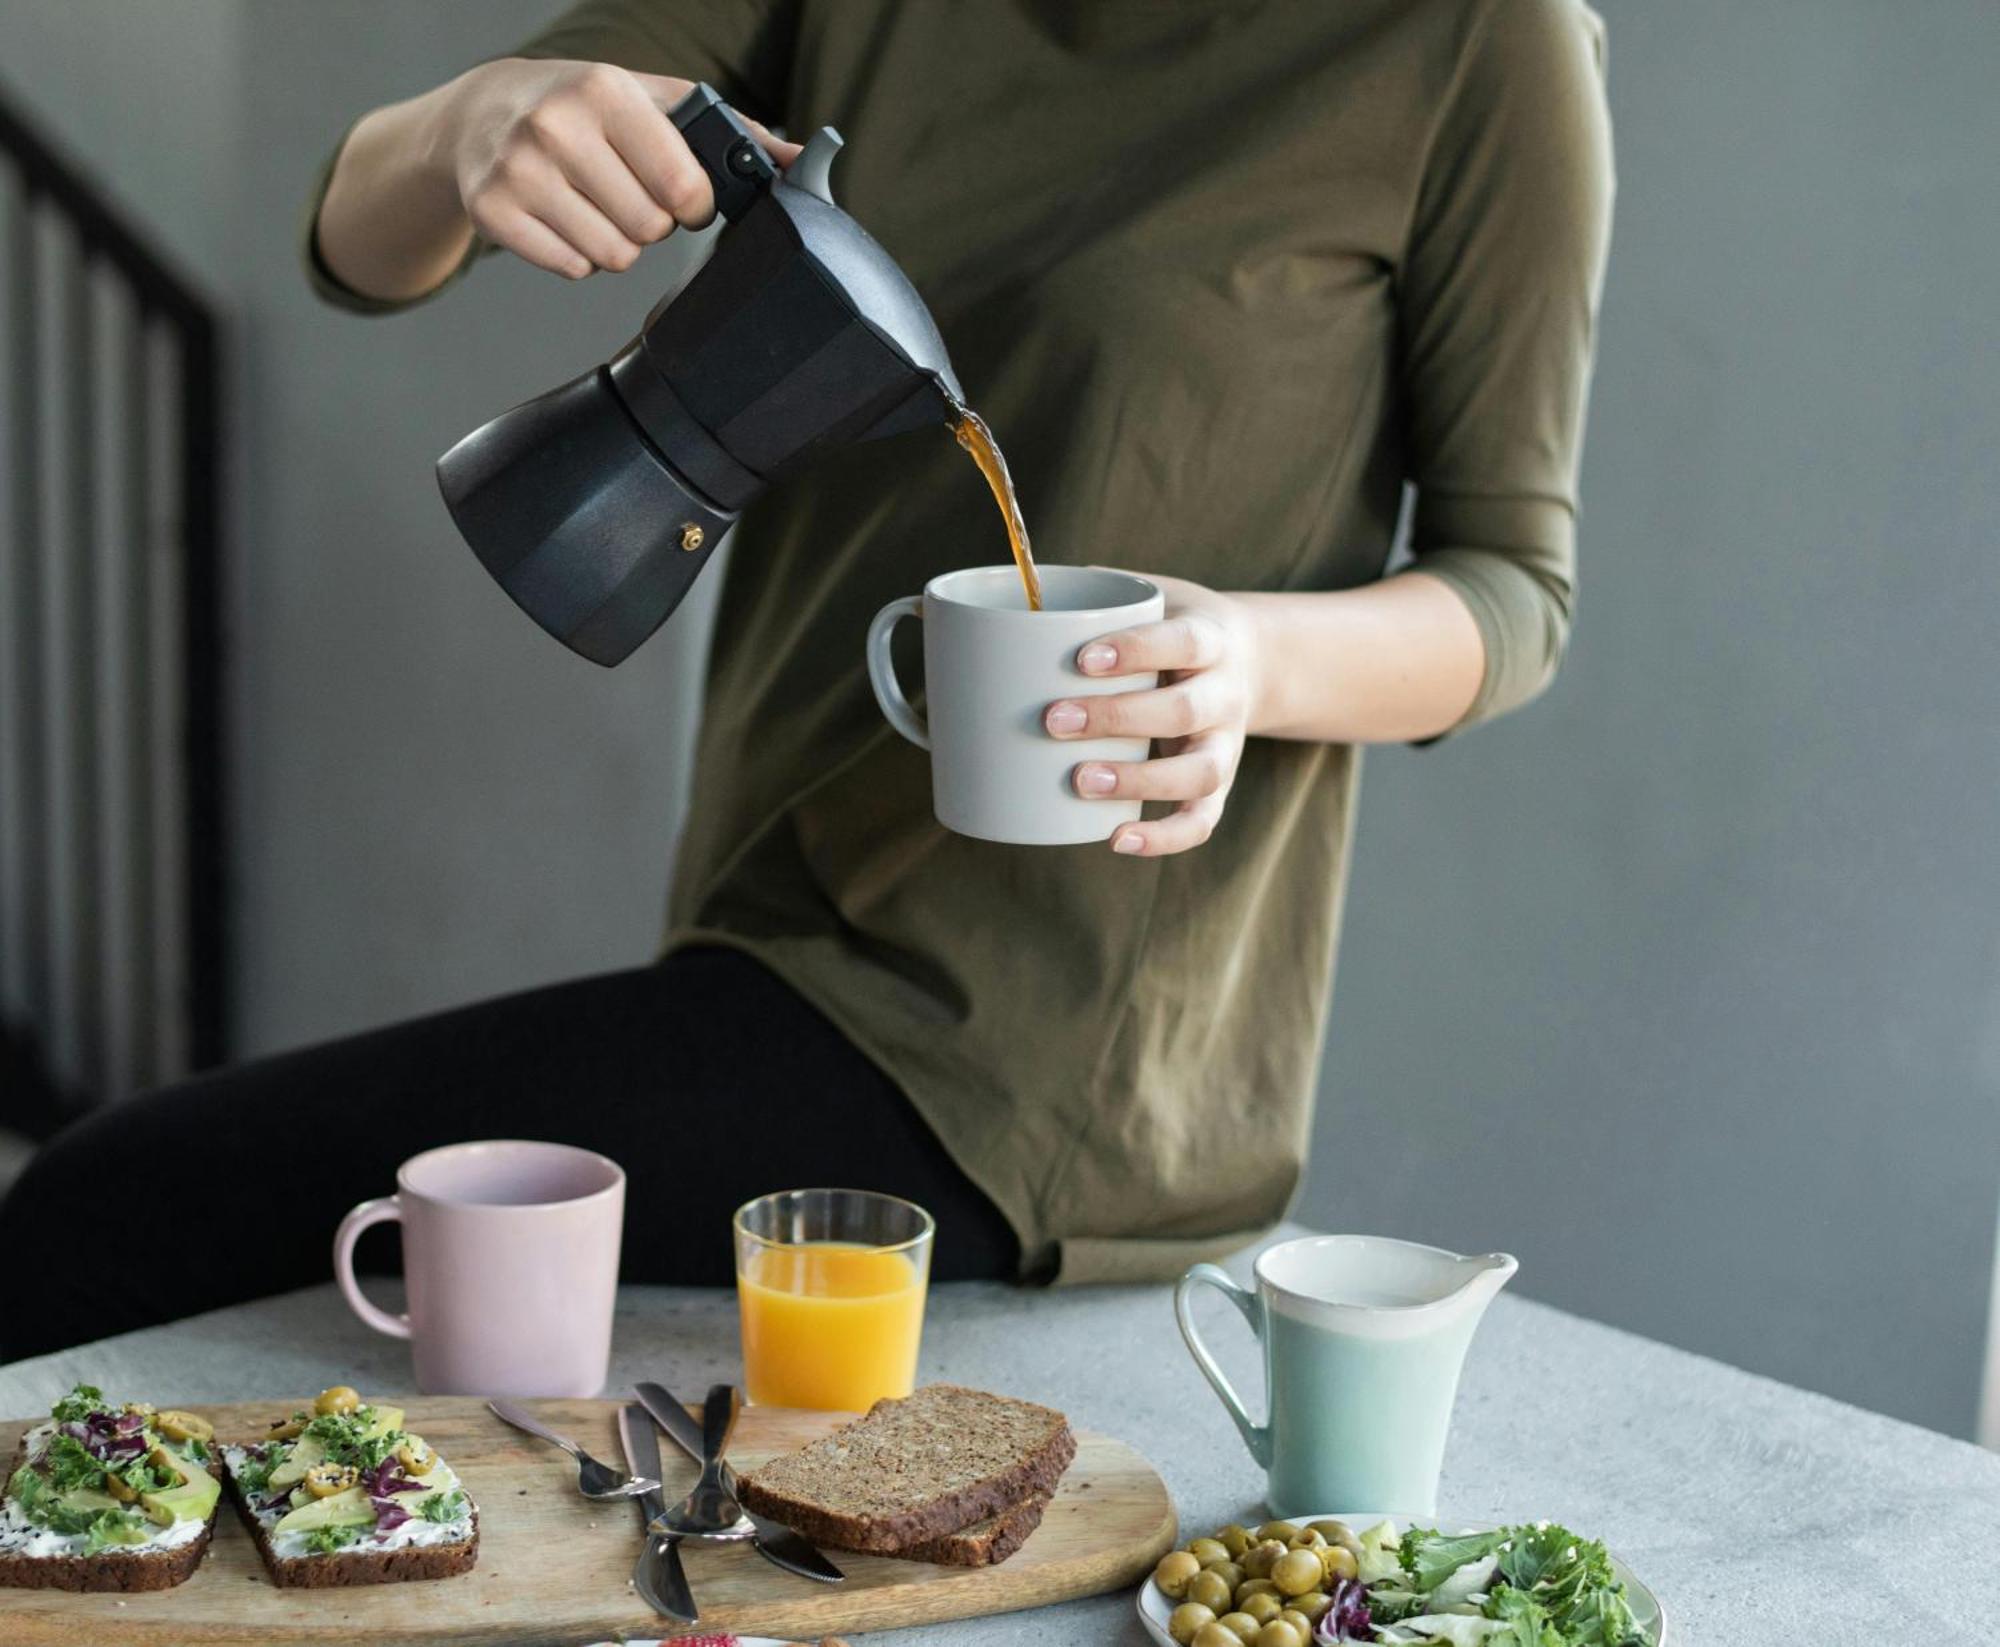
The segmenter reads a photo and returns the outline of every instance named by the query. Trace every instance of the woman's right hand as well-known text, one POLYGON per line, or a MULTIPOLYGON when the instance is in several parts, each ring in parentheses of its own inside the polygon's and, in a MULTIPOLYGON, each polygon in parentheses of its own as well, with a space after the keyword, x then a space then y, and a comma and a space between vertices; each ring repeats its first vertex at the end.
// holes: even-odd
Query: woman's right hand
MULTIPOLYGON (((715 211, 712 184, 666 113, 692 88, 693 82, 590 62, 505 59, 477 67, 450 84, 440 110, 438 163, 449 168, 467 218, 480 235, 542 268, 571 279, 630 269, 643 247, 668 237, 679 225, 697 229, 712 221, 715 211)), ((781 168, 800 151, 747 118, 745 122, 781 168)))

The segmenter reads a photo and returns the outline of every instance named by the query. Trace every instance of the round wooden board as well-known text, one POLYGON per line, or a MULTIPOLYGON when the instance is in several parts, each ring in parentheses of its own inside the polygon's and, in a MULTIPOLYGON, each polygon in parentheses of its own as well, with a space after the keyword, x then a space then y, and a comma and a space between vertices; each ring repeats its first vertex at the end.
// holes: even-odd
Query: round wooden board
MULTIPOLYGON (((301 1642, 550 1646, 672 1634, 632 1590, 628 1579, 641 1542, 637 1507, 593 1504, 576 1495, 574 1468, 562 1454, 502 1425, 476 1399, 383 1396, 455 1466, 480 1508, 481 1542, 477 1568, 461 1578, 341 1590, 282 1590, 273 1586, 226 1496, 208 1557, 191 1580, 174 1590, 125 1596, 0 1589, 0 1635, 8 1647, 121 1647, 127 1643, 204 1647, 301 1642)), ((1146 1460, 1120 1441, 1086 1433, 1036 1533, 999 1567, 963 1570, 830 1551, 849 1576, 841 1586, 821 1585, 786 1575, 745 1547, 684 1547, 685 1567, 706 1629, 797 1639, 885 1630, 1045 1605, 1133 1585, 1175 1541, 1176 1520, 1164 1483, 1146 1460)), ((730 1450, 731 1461, 746 1469, 836 1428, 843 1415, 747 1407, 730 1450)), ((620 1460, 614 1400, 526 1402, 540 1417, 608 1462, 620 1460)), ((201 1408, 223 1440, 249 1439, 294 1403, 276 1397, 270 1402, 201 1408)), ((692 1486, 696 1467, 663 1441, 667 1488, 675 1494, 692 1486)), ((25 1422, 0 1423, 0 1460, 12 1456, 25 1422)))

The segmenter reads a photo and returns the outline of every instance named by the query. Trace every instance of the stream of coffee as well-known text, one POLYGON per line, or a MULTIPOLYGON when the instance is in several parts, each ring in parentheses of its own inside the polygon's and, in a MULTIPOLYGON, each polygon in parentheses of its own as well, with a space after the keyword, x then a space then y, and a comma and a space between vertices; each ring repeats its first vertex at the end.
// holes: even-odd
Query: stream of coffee
POLYGON ((958 443, 971 455, 987 482, 1003 516, 1014 559, 1022 581, 1029 610, 1042 610, 1042 588, 1014 485, 1005 459, 987 424, 971 409, 954 403, 951 427, 958 443))

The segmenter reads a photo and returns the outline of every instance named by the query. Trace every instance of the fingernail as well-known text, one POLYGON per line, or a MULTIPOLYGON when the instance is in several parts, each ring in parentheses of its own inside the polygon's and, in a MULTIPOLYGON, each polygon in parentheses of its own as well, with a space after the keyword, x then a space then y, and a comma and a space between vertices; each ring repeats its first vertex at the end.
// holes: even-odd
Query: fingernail
POLYGON ((1076 784, 1080 792, 1089 795, 1103 795, 1111 793, 1116 787, 1116 776, 1110 767, 1100 764, 1084 764, 1077 769, 1076 784))
POLYGON ((1118 654, 1115 647, 1107 643, 1094 642, 1081 649, 1078 658, 1078 665, 1083 672, 1094 674, 1107 672, 1116 666, 1118 654))
POLYGON ((1045 717, 1045 724, 1049 733, 1060 736, 1078 733, 1084 729, 1087 717, 1083 708, 1072 702, 1060 702, 1051 706, 1045 717))
POLYGON ((1138 832, 1127 830, 1116 836, 1112 844, 1113 851, 1120 854, 1130 855, 1139 853, 1143 847, 1143 838, 1138 832))

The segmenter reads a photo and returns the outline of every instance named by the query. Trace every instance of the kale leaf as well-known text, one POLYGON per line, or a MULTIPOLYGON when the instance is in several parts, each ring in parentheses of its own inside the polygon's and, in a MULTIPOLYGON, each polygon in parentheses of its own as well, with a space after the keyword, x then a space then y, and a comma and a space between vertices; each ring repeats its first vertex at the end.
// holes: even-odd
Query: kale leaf
POLYGON ((82 1422, 95 1413, 110 1410, 104 1401, 102 1391, 96 1387, 80 1383, 74 1386, 70 1394, 58 1400, 51 1409, 51 1416, 59 1423, 82 1422))
POLYGON ((424 1520, 437 1523, 448 1523, 458 1519, 465 1513, 466 1499, 462 1490, 454 1489, 449 1492, 425 1499, 419 1508, 419 1513, 424 1520))

